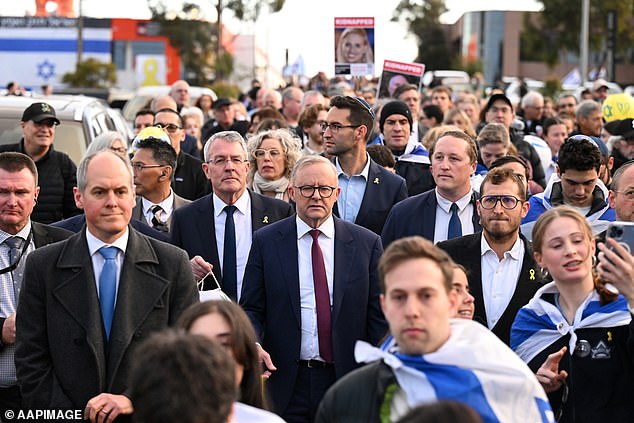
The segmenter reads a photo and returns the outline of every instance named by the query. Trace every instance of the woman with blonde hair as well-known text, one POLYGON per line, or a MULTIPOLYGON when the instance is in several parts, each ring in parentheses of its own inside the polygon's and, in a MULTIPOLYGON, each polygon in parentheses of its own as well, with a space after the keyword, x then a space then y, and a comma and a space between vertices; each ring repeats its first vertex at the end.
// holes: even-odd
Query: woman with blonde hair
POLYGON ((593 270, 595 246, 591 228, 585 218, 576 210, 566 206, 560 206, 547 211, 539 217, 533 229, 532 236, 534 253, 537 263, 551 275, 553 281, 539 289, 532 300, 518 312, 511 330, 511 347, 531 368, 547 393, 558 422, 630 422, 634 413, 634 392, 631 387, 634 382, 634 340, 631 334, 633 329, 630 308, 634 303, 634 280, 611 281, 626 297, 620 295, 598 278, 593 270))
POLYGON ((337 45, 336 53, 337 63, 373 63, 374 61, 372 49, 370 45, 366 30, 362 28, 346 28, 340 36, 337 45))
POLYGON ((472 138, 476 138, 476 134, 474 129, 469 118, 464 111, 455 108, 448 111, 443 120, 443 125, 452 125, 458 127, 466 133, 472 138))
POLYGON ((287 129, 276 129, 262 132, 249 138, 247 148, 249 155, 250 167, 247 176, 247 185, 256 193, 269 196, 287 201, 289 200, 287 190, 290 180, 290 175, 293 168, 300 156, 300 141, 287 129))

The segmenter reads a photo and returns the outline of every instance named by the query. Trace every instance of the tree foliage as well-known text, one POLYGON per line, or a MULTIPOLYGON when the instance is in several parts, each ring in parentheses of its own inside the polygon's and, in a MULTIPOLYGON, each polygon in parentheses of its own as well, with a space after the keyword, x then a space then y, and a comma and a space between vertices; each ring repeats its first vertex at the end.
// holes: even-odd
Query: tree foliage
MULTIPOLYGON (((524 28, 521 38, 521 56, 523 60, 543 61, 552 67, 559 63, 560 57, 560 52, 565 51, 579 53, 581 26, 582 5, 580 0, 541 0, 544 9, 535 22, 525 15, 524 20, 524 28)), ((592 51, 603 51, 605 41, 608 36, 607 21, 607 13, 612 10, 616 11, 617 23, 617 55, 625 53, 634 43, 634 20, 633 16, 634 0, 590 0, 590 23, 589 46, 592 51)))
POLYGON ((416 61, 425 64, 427 69, 446 69, 451 66, 452 56, 449 50, 447 41, 443 26, 440 22, 440 16, 447 11, 444 0, 401 0, 393 14, 392 20, 404 22, 407 24, 409 32, 418 39, 418 53, 416 61))
POLYGON ((108 88, 114 85, 117 81, 116 72, 116 66, 111 63, 103 63, 94 58, 90 58, 79 63, 76 67, 75 72, 69 72, 64 74, 61 81, 68 84, 72 87, 91 88, 108 88))
POLYGON ((218 30, 222 25, 224 12, 229 11, 238 19, 250 21, 256 19, 263 7, 267 8, 272 12, 278 12, 283 6, 286 0, 211 0, 217 14, 217 22, 213 24, 200 19, 200 4, 185 2, 179 12, 170 12, 162 0, 147 0, 152 14, 152 20, 159 23, 162 35, 166 36, 178 51, 188 75, 187 79, 195 85, 207 85, 210 76, 214 73, 215 79, 222 79, 233 72, 233 61, 231 56, 222 51, 222 32, 218 30))

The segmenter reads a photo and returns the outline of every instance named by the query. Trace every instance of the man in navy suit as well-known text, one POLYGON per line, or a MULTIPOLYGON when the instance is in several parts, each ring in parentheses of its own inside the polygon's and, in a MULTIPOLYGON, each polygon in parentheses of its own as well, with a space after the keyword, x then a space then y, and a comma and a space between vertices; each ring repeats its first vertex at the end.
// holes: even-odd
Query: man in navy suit
POLYGON ((430 147, 431 171, 436 184, 436 188, 409 198, 394 206, 388 217, 382 233, 383 244, 385 248, 394 240, 409 236, 420 235, 435 243, 476 232, 481 229, 475 207, 477 195, 471 188, 470 178, 475 171, 477 158, 475 141, 468 135, 461 131, 447 131, 430 147))
POLYGON ((339 194, 336 169, 332 163, 320 156, 306 156, 299 160, 293 171, 289 195, 296 204, 297 215, 280 221, 255 233, 243 285, 243 293, 240 303, 247 313, 261 342, 261 354, 269 370, 275 370, 267 382, 275 411, 289 422, 310 422, 314 419, 317 407, 326 390, 338 379, 356 367, 354 356, 354 343, 360 339, 375 344, 385 335, 387 328, 379 303, 378 260, 383 251, 380 238, 369 230, 332 216, 332 208, 339 194))
MULTIPOLYGON (((172 243, 186 250, 190 258, 195 277, 200 280, 212 271, 214 276, 222 285, 223 291, 235 300, 239 299, 246 262, 251 245, 252 235, 256 230, 292 214, 292 209, 288 203, 251 192, 246 189, 246 177, 249 166, 245 141, 239 133, 232 131, 225 131, 213 135, 205 145, 205 161, 202 168, 214 188, 212 193, 174 211, 171 226, 172 243), (233 221, 233 228, 227 229, 229 212, 233 221), (228 271, 232 273, 228 276, 232 279, 227 279, 228 271), (231 243, 233 248, 228 250, 231 243)), ((204 290, 216 288, 213 278, 206 278, 204 286, 204 290)))
POLYGON ((373 126, 374 113, 368 104, 360 98, 336 96, 331 101, 326 123, 322 125, 324 129, 323 134, 327 154, 335 157, 334 162, 338 172, 338 181, 341 192, 333 211, 336 216, 364 227, 380 235, 387 216, 393 205, 407 197, 407 188, 404 179, 387 170, 373 161, 366 152, 366 144, 373 126))
POLYGON ((477 204, 478 212, 483 228, 481 232, 442 242, 437 245, 448 252, 453 259, 467 269, 470 292, 475 300, 475 310, 474 319, 486 326, 504 342, 509 344, 511 326, 519 309, 528 303, 542 284, 541 274, 535 261, 530 243, 519 231, 521 219, 527 214, 530 206, 526 198, 526 189, 524 184, 512 170, 496 168, 489 171, 482 183, 480 190, 481 196, 477 204))

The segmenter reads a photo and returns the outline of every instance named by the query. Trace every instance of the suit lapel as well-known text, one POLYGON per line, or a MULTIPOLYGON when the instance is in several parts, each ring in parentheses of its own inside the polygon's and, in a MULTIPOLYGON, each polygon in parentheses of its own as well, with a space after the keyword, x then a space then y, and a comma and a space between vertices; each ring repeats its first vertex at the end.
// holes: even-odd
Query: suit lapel
POLYGON ((488 327, 486 309, 483 296, 482 278, 482 266, 481 245, 482 231, 469 237, 471 241, 465 244, 465 254, 466 260, 463 261, 464 265, 468 272, 469 288, 474 299, 475 311, 473 319, 488 327))
POLYGON ((36 222, 31 222, 32 227, 33 239, 34 244, 37 249, 42 246, 47 245, 53 242, 53 239, 49 236, 48 231, 45 226, 40 224, 36 222))
POLYGON ((380 173, 378 167, 379 165, 374 162, 369 158, 368 159, 370 162, 368 174, 368 179, 366 182, 366 186, 363 197, 355 222, 363 222, 368 213, 379 198, 380 179, 379 177, 380 173))
POLYGON ((354 239, 341 220, 334 217, 335 233, 334 262, 333 289, 333 311, 332 322, 333 326, 337 321, 343 301, 343 297, 350 279, 350 273, 353 267, 354 260, 356 253, 356 247, 354 244, 354 239))
POLYGON ((266 205, 262 199, 260 195, 254 193, 249 190, 248 193, 250 195, 251 205, 251 213, 252 231, 254 232, 259 229, 267 225, 272 222, 266 205))
POLYGON ((138 220, 144 223, 145 224, 147 224, 147 222, 144 216, 143 217, 142 202, 141 196, 137 196, 136 198, 136 202, 135 206, 132 211, 132 219, 138 220))
POLYGON ((436 197, 435 190, 431 190, 433 191, 428 192, 427 196, 424 200, 424 204, 423 209, 425 215, 418 219, 418 224, 420 228, 420 232, 423 237, 433 242, 434 238, 435 230, 435 223, 437 202, 436 197))
MULTIPOLYGON (((215 213, 213 201, 213 194, 210 194, 202 201, 197 206, 197 213, 194 223, 202 252, 201 256, 205 258, 210 257, 209 261, 213 266, 213 273, 219 281, 222 280, 221 268, 219 260, 215 230, 215 213)), ((206 282, 204 289, 211 289, 215 288, 212 281, 209 285, 206 282)))
POLYGON ((57 265, 60 270, 60 283, 53 290, 53 295, 67 312, 85 331, 86 341, 95 357, 99 379, 99 386, 102 391, 106 388, 106 372, 105 343, 104 332, 92 263, 89 253, 84 229, 83 231, 70 237, 60 255, 57 265))
POLYGON ((169 307, 162 302, 162 296, 170 283, 161 276, 155 273, 153 266, 158 264, 158 258, 149 241, 130 228, 129 238, 124 261, 120 277, 116 306, 109 345, 108 366, 108 387, 112 382, 112 377, 116 375, 120 363, 139 327, 154 308, 169 307))
POLYGON ((480 223, 480 219, 477 210, 476 200, 480 197, 479 196, 474 190, 471 197, 470 202, 473 208, 472 218, 472 222, 474 229, 474 233, 476 233, 482 230, 481 224, 480 223))
POLYGON ((279 240, 278 247, 279 268, 281 269, 283 280, 288 290, 291 306, 299 328, 301 325, 300 299, 299 280, 298 259, 297 236, 297 227, 295 218, 289 218, 286 225, 281 226, 278 233, 279 240))

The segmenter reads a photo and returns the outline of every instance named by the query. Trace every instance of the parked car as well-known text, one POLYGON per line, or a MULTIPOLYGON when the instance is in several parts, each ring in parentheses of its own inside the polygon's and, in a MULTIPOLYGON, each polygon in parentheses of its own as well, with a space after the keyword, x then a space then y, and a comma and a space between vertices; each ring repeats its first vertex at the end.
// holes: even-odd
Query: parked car
POLYGON ((0 97, 0 144, 18 143, 22 136, 20 121, 23 112, 30 104, 40 101, 48 103, 55 109, 57 118, 60 120, 60 124, 56 129, 54 144, 55 149, 67 153, 76 164, 81 160, 88 146, 97 135, 109 130, 120 132, 130 140, 132 134, 120 111, 109 108, 102 100, 84 96, 75 96, 55 95, 48 97, 24 97, 12 96, 0 97))
MULTIPOLYGON (((135 117, 137 112, 145 108, 149 108, 151 102, 154 98, 165 95, 168 95, 171 87, 167 85, 161 86, 147 86, 139 88, 129 100, 128 100, 123 109, 123 117, 129 122, 134 122, 135 117)), ((197 99, 204 94, 210 95, 214 101, 218 98, 214 91, 206 87, 190 86, 190 98, 191 105, 194 105, 197 99)))

